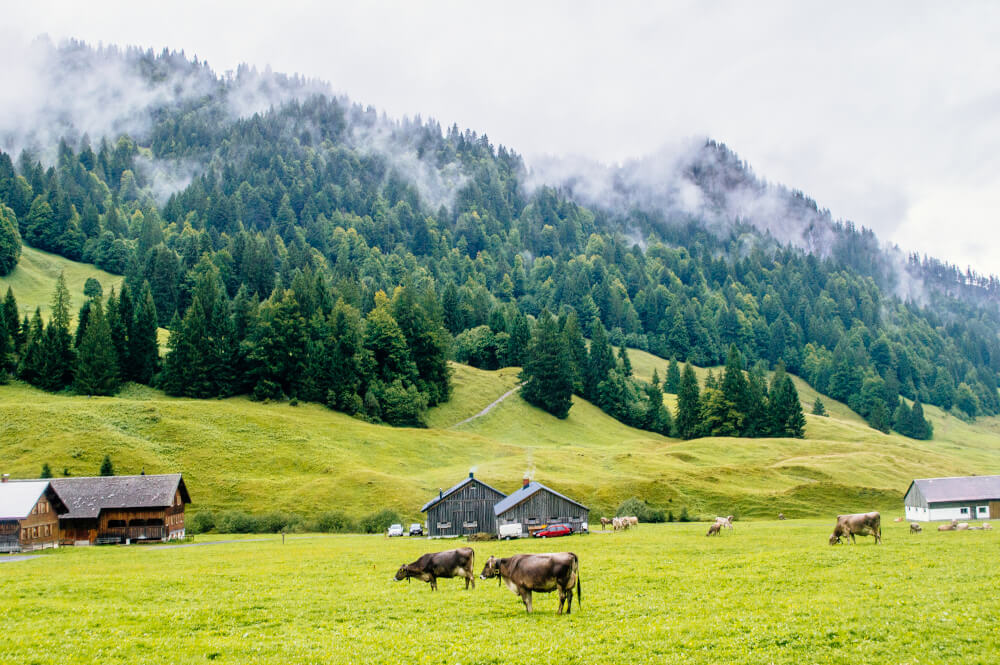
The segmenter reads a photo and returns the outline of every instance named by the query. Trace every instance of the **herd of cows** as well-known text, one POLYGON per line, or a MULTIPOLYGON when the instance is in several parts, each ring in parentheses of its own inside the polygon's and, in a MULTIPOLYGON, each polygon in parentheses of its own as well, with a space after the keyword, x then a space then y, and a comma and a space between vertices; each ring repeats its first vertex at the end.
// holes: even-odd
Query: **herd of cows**
MULTIPOLYGON (((481 580, 495 578, 520 597, 528 613, 532 613, 532 593, 559 591, 559 614, 563 614, 564 604, 567 614, 571 613, 573 589, 576 590, 578 606, 582 604, 578 556, 571 552, 537 554, 518 554, 505 558, 489 557, 480 575, 481 580)), ((474 570, 476 554, 472 548, 464 547, 451 550, 425 554, 413 563, 401 565, 394 577, 396 581, 415 579, 430 583, 432 591, 437 589, 437 580, 441 578, 465 578, 465 589, 475 588, 474 570)), ((876 545, 882 542, 880 512, 839 515, 829 540, 830 546, 849 541, 855 543, 855 536, 874 536, 876 545)), ((611 525, 616 531, 638 526, 638 519, 634 517, 616 517, 612 519, 601 518, 602 530, 611 525)), ((992 530, 991 524, 985 523, 976 528, 954 520, 938 527, 938 531, 973 530, 992 530)), ((707 536, 718 535, 723 528, 733 529, 734 516, 718 517, 709 528, 707 536)), ((910 524, 910 534, 923 531, 916 522, 910 524)))

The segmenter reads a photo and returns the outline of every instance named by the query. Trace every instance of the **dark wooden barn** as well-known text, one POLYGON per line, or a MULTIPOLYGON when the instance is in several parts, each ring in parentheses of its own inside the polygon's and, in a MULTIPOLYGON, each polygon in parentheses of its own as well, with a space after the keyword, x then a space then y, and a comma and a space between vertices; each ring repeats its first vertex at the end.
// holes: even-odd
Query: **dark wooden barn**
POLYGON ((424 505, 421 511, 427 514, 427 534, 432 537, 465 535, 480 532, 495 533, 494 505, 505 497, 503 493, 475 478, 471 471, 468 478, 447 490, 440 491, 439 495, 424 505))
POLYGON ((0 552, 5 553, 27 551, 57 546, 59 540, 59 515, 68 510, 47 480, 27 481, 10 481, 3 475, 3 481, 0 485, 0 552))
POLYGON ((497 526, 520 523, 525 533, 530 534, 549 524, 558 523, 567 523, 577 532, 589 530, 589 508, 537 482, 531 482, 525 477, 522 487, 495 505, 494 510, 497 526))
POLYGON ((158 541, 185 537, 184 508, 190 498, 181 474, 154 475, 60 478, 51 481, 54 490, 68 508, 68 512, 60 517, 61 543, 74 545, 158 541))

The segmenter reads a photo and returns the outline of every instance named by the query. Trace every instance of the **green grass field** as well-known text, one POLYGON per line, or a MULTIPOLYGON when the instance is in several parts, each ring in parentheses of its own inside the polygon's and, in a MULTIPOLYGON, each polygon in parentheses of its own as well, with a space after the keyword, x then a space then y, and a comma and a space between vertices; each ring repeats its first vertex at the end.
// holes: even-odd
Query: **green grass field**
POLYGON ((43 316, 47 320, 57 277, 62 272, 72 299, 71 314, 73 318, 86 299, 83 292, 86 280, 91 277, 99 280, 106 295, 112 287, 119 289, 123 278, 101 270, 90 264, 75 262, 60 256, 29 247, 25 244, 22 248, 22 255, 15 269, 9 274, 0 278, 0 298, 6 293, 8 287, 12 288, 22 316, 32 314, 37 307, 41 307, 43 316))
POLYGON ((921 664, 994 663, 1000 650, 998 579, 995 563, 1000 531, 906 534, 905 524, 885 524, 883 546, 861 537, 857 546, 828 546, 831 521, 737 522, 734 532, 706 539, 706 524, 642 525, 635 531, 569 537, 552 542, 475 543, 478 573, 489 554, 569 550, 579 555, 583 604, 570 615, 556 616, 557 595, 535 594, 535 613, 527 616, 517 596, 495 582, 477 580, 476 589, 466 592, 459 580, 442 580, 436 593, 423 583, 390 581, 398 565, 460 543, 365 536, 309 536, 199 547, 160 550, 149 546, 59 549, 32 560, 0 564, 0 623, 4 628, 0 662, 9 663, 399 663, 761 663, 864 663, 921 664))
MULTIPOLYGON (((415 520, 421 505, 440 488, 450 487, 474 467, 479 478, 505 492, 516 489, 524 472, 590 506, 594 521, 633 494, 677 515, 685 507, 694 515, 732 514, 761 517, 811 517, 866 510, 900 511, 902 494, 914 477, 1000 473, 1000 419, 988 418, 969 425, 930 406, 926 410, 935 427, 935 440, 922 442, 880 433, 864 425, 847 407, 828 399, 829 418, 808 416, 806 440, 709 438, 682 442, 624 426, 580 399, 566 420, 557 420, 513 395, 486 415, 456 428, 454 424, 478 412, 516 384, 516 370, 485 372, 456 364, 454 399, 430 413, 431 429, 399 429, 369 424, 312 404, 256 403, 242 397, 223 400, 176 399, 142 386, 130 386, 115 398, 52 395, 18 383, 0 387, 0 453, 5 471, 16 477, 36 477, 46 461, 56 474, 94 475, 105 454, 110 454, 118 473, 183 471, 194 502, 192 509, 240 509, 256 513, 280 511, 305 515, 336 509, 356 517, 387 507, 415 520)), ((798 381, 803 400, 812 401, 809 387, 798 381)))

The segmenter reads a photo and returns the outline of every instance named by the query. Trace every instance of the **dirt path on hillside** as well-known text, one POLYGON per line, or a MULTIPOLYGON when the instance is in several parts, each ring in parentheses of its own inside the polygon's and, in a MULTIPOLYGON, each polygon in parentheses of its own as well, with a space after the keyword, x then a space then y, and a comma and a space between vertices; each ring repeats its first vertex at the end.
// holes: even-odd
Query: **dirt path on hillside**
POLYGON ((496 406, 522 388, 520 384, 509 391, 505 393, 500 397, 478 413, 451 426, 449 428, 455 428, 487 414, 496 406))

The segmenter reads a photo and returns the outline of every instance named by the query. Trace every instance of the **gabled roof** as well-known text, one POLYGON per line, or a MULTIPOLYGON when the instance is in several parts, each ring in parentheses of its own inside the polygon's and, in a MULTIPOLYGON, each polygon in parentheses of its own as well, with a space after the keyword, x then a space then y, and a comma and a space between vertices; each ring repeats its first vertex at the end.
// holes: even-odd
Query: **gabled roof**
POLYGON ((436 504, 464 487, 468 484, 474 482, 478 483, 502 496, 507 496, 503 493, 478 479, 471 476, 464 479, 460 482, 447 490, 442 492, 424 505, 421 509, 421 512, 425 512, 436 504))
POLYGON ((494 512, 498 516, 522 502, 539 491, 546 491, 585 510, 590 510, 586 506, 563 495, 537 482, 532 482, 527 485, 522 487, 495 505, 494 512))
POLYGON ((179 489, 183 503, 191 503, 181 474, 176 474, 58 478, 51 481, 53 488, 69 509, 68 513, 60 517, 71 519, 98 517, 102 509, 157 508, 163 508, 172 505, 175 493, 179 489))
POLYGON ((35 506, 43 495, 47 493, 56 513, 66 512, 66 507, 60 499, 50 488, 50 482, 46 480, 31 480, 27 481, 9 481, 0 483, 0 520, 19 520, 28 517, 35 506))
MULTIPOLYGON (((1000 476, 979 476, 923 479, 916 479, 911 484, 911 489, 915 484, 928 503, 980 500, 1000 500, 1000 476)), ((908 487, 907 494, 911 491, 908 487)))

